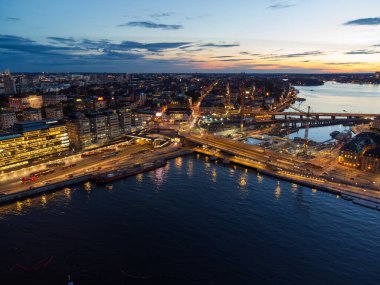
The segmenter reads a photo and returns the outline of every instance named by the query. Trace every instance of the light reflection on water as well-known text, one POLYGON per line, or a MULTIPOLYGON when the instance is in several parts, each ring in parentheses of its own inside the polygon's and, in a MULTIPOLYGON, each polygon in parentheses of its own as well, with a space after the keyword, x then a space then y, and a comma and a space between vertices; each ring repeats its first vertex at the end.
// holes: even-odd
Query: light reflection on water
MULTIPOLYGON (((223 284, 224 275, 218 279, 213 272, 235 271, 240 273, 232 277, 231 284, 250 284, 258 274, 263 277, 254 284, 316 284, 312 279, 313 272, 325 272, 317 277, 321 284, 348 284, 352 277, 357 284, 371 284, 371 280, 378 280, 379 274, 375 269, 379 261, 380 245, 375 241, 380 232, 378 226, 378 212, 365 209, 329 194, 302 187, 293 188, 290 183, 277 180, 240 167, 217 165, 190 156, 182 158, 182 169, 175 168, 175 160, 170 161, 171 167, 166 166, 146 173, 143 183, 132 177, 111 183, 113 191, 107 191, 105 186, 92 185, 90 196, 86 184, 12 204, 0 208, 1 229, 0 242, 10 247, 3 247, 0 270, 1 276, 15 277, 7 268, 15 263, 27 264, 30 256, 36 260, 54 252, 53 270, 47 270, 43 277, 56 280, 66 276, 68 268, 73 275, 82 277, 86 284, 96 284, 99 277, 114 284, 127 284, 133 281, 114 271, 122 267, 133 276, 177 276, 174 272, 181 271, 187 276, 195 276, 197 281, 204 276, 215 284, 223 284), (178 259, 186 257, 186 266, 178 265, 178 259), (357 267, 355 261, 358 257, 364 266, 357 267), (205 172, 205 164, 210 164, 209 172, 205 172), (192 177, 187 176, 190 164, 192 177), (74 264, 66 267, 67 260, 74 264), (14 252, 14 247, 23 249, 14 252), (127 278, 120 283, 118 278, 127 278), (178 191, 179 184, 184 191, 178 191), (157 192, 157 188, 166 190, 157 192)), ((9 282, 7 284, 28 284, 24 283, 9 282)), ((196 284, 189 282, 179 282, 183 284, 196 284)))

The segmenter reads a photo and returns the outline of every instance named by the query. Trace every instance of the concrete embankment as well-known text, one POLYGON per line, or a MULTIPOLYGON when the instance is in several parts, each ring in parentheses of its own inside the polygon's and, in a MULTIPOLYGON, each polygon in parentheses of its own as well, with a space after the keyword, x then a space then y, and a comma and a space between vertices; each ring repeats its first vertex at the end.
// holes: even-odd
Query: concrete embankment
POLYGON ((351 185, 346 185, 342 183, 339 184, 326 181, 322 178, 316 176, 302 177, 301 179, 302 173, 298 179, 296 175, 286 175, 274 170, 268 169, 265 163, 245 160, 244 158, 234 157, 227 157, 219 153, 214 152, 207 149, 198 148, 194 148, 195 152, 212 157, 216 157, 220 159, 227 159, 232 163, 233 163, 254 169, 259 173, 303 186, 337 195, 356 204, 370 208, 380 210, 380 198, 378 196, 376 191, 368 190, 364 190, 360 194, 358 188, 356 191, 348 189, 351 185))
MULTIPOLYGON (((50 192, 56 191, 76 184, 86 182, 92 180, 94 176, 93 174, 87 174, 78 176, 68 179, 64 178, 65 180, 60 181, 49 184, 43 186, 35 187, 32 185, 15 193, 5 194, 0 195, 0 204, 10 203, 15 201, 20 200, 50 192)), ((180 149, 166 154, 162 154, 158 157, 164 160, 168 160, 193 153, 193 150, 189 149, 180 149)), ((97 172, 97 174, 101 174, 103 172, 107 172, 106 169, 101 172, 97 172)), ((142 173, 146 171, 144 168, 138 173, 142 173)), ((145 162, 149 162, 148 158, 145 162)), ((152 157, 153 160, 157 158, 152 157)))
POLYGON ((43 193, 51 192, 61 188, 71 186, 75 184, 85 182, 90 180, 92 176, 91 174, 87 174, 89 175, 85 175, 62 181, 39 187, 37 187, 18 192, 10 194, 7 194, 0 196, 0 204, 7 203, 18 200, 20 200, 39 195, 43 193))

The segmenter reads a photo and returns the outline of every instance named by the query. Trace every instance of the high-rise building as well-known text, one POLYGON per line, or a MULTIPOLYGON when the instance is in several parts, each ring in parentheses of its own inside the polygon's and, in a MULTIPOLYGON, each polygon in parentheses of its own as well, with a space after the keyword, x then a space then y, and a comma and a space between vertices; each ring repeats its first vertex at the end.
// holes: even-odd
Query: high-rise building
POLYGON ((78 112, 69 117, 69 119, 66 123, 67 128, 70 141, 71 144, 75 149, 80 150, 86 149, 92 145, 92 136, 90 126, 90 122, 88 118, 82 113, 78 112))
POLYGON ((92 135, 92 142, 97 144, 101 144, 106 142, 108 141, 107 128, 107 123, 108 119, 106 115, 99 113, 90 113, 88 116, 90 123, 90 127, 92 135))
POLYGON ((110 111, 104 112, 107 117, 107 135, 109 139, 113 139, 119 137, 121 134, 121 130, 119 121, 119 117, 116 111, 110 111))
POLYGON ((10 74, 4 77, 4 93, 7 94, 15 94, 16 92, 16 86, 14 78, 12 78, 10 74))
POLYGON ((122 134, 123 133, 129 133, 131 132, 132 122, 131 112, 130 108, 122 108, 117 111, 119 116, 119 122, 122 134))
POLYGON ((65 152, 69 149, 69 138, 67 132, 66 126, 55 121, 48 121, 24 122, 16 123, 12 132, 0 135, 0 171, 30 164, 36 159, 54 157, 65 152))

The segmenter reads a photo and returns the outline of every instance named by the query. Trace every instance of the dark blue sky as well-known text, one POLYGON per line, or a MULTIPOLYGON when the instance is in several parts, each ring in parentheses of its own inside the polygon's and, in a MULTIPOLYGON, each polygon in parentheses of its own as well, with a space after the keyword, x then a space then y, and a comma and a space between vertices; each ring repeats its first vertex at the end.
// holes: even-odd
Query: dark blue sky
POLYGON ((334 1, 326 0, 256 0, 216 1, 148 0, 132 1, 128 0, 90 1, 2 0, 0 15, 0 69, 8 68, 14 71, 64 71, 129 72, 242 72, 312 72, 373 71, 380 67, 380 6, 377 0, 338 0, 334 1))

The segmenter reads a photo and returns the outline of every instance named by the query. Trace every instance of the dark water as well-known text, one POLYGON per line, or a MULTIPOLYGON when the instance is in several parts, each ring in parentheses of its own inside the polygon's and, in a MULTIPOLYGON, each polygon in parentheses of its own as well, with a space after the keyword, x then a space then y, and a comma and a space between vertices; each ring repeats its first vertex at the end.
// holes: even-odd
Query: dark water
POLYGON ((361 207, 327 194, 258 175, 254 171, 206 162, 203 157, 190 156, 172 160, 165 168, 113 183, 113 190, 87 184, 0 208, 0 240, 1 244, 0 267, 0 284, 66 284, 67 274, 71 274, 76 284, 378 284, 380 279, 380 212, 361 207), (15 263, 32 265, 49 256, 54 257, 46 269, 35 272, 9 271, 15 263))

